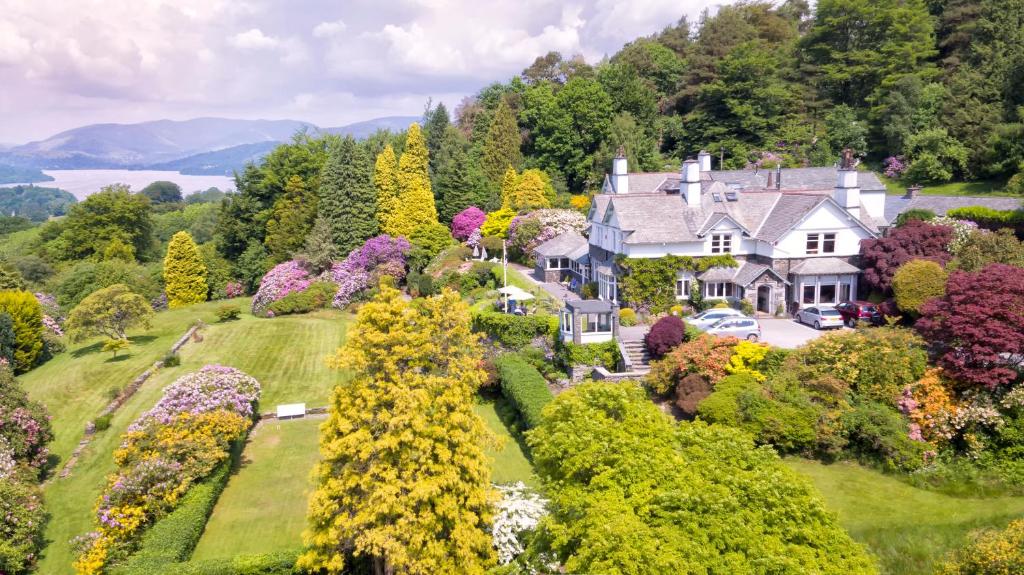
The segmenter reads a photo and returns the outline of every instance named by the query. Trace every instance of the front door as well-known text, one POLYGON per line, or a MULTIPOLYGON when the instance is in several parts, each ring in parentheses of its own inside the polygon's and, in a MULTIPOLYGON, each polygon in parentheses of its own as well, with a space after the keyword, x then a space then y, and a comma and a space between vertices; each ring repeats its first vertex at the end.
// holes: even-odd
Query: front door
POLYGON ((762 285, 757 288, 757 311, 768 314, 772 314, 771 305, 772 287, 768 285, 762 285))

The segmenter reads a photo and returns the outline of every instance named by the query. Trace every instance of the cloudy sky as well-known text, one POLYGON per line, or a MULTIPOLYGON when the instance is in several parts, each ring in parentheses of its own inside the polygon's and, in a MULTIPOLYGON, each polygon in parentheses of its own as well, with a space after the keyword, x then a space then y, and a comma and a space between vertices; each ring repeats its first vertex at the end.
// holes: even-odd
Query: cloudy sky
POLYGON ((0 0, 0 143, 21 143, 85 124, 210 116, 305 120, 327 127, 387 115, 419 115, 428 97, 453 105, 488 82, 507 79, 550 50, 583 55, 591 62, 612 53, 633 38, 655 32, 686 15, 692 18, 726 0, 571 0, 563 2, 536 0, 344 0, 0 0))

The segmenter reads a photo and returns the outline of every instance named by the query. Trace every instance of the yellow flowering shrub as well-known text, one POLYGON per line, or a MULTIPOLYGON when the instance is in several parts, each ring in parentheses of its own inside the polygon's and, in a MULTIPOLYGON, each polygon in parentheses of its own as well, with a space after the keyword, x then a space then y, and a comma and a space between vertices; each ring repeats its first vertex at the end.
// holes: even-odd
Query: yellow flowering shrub
POLYGON ((940 575, 1013 575, 1024 573, 1024 520, 1013 521, 1004 531, 985 531, 975 536, 974 541, 968 546, 961 550, 944 565, 940 571, 940 575))
POLYGON ((767 377, 756 369, 764 360, 770 349, 768 345, 744 340, 737 343, 730 358, 728 363, 725 368, 726 372, 730 374, 749 374, 758 381, 763 382, 767 377))

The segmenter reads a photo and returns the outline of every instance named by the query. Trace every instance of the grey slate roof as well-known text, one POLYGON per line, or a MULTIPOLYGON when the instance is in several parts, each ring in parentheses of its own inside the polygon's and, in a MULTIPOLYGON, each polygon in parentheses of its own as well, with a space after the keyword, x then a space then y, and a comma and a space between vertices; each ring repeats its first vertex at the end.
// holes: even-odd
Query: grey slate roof
POLYGON ((860 273, 860 269, 847 262, 835 257, 821 257, 805 259, 791 268, 790 273, 796 275, 820 275, 853 274, 860 273))
POLYGON ((991 197, 948 196, 920 195, 913 198, 907 198, 903 196, 886 196, 884 216, 888 222, 893 222, 899 214, 910 209, 929 209, 937 215, 945 215, 947 211, 957 208, 977 206, 1000 210, 1014 210, 1022 207, 1021 198, 991 197))
POLYGON ((539 245, 534 249, 534 253, 540 256, 547 257, 574 257, 582 250, 585 254, 588 250, 588 240, 578 233, 573 231, 569 231, 558 235, 551 239, 539 245))
POLYGON ((780 194, 777 202, 757 232, 758 238, 768 242, 775 242, 791 229, 815 207, 826 201, 826 196, 806 194, 780 194))
POLYGON ((696 277, 703 282, 729 282, 733 281, 740 269, 735 267, 712 267, 696 277))
POLYGON ((571 300, 565 302, 566 309, 573 310, 582 313, 609 313, 612 309, 612 303, 605 300, 571 300))
POLYGON ((744 262, 731 281, 736 284, 742 287, 747 287, 764 273, 768 272, 786 284, 790 283, 786 278, 782 276, 770 267, 766 265, 748 262, 744 262))
MULTIPOLYGON (((836 167, 811 167, 809 168, 785 168, 781 170, 781 188, 785 190, 831 190, 836 186, 836 167)), ((745 188, 764 188, 767 184, 768 175, 771 170, 760 170, 756 173, 752 170, 726 170, 706 172, 712 180, 719 181, 729 184, 737 184, 745 188)), ((868 171, 858 171, 858 183, 862 191, 887 190, 875 173, 868 171)))

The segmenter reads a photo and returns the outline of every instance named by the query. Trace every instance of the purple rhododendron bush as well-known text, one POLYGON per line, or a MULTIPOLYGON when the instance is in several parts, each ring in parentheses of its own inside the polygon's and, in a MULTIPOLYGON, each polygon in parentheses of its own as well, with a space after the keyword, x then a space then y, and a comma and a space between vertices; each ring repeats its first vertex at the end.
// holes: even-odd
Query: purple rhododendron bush
POLYGON ((389 276, 398 281, 404 279, 406 272, 406 258, 411 248, 410 244, 405 238, 380 235, 366 241, 361 247, 354 250, 343 260, 335 263, 326 271, 318 276, 312 275, 306 263, 300 260, 294 260, 277 265, 265 275, 252 302, 252 313, 273 318, 267 307, 291 293, 305 291, 315 280, 328 281, 337 285, 338 289, 332 301, 334 307, 343 308, 350 304, 359 293, 378 283, 381 277, 389 276))
POLYGON ((466 241, 475 231, 479 230, 486 220, 486 213, 475 206, 470 206, 455 215, 452 221, 452 233, 453 237, 460 241, 466 241))
POLYGON ((96 530, 77 540, 80 554, 75 564, 77 572, 84 575, 104 572, 107 566, 125 559, 135 550, 146 528, 176 507, 189 488, 209 475, 230 456, 231 445, 245 437, 253 422, 254 407, 260 396, 260 385, 255 379, 234 368, 218 365, 207 365, 197 372, 183 376, 170 385, 157 405, 131 424, 114 454, 117 470, 110 478, 96 505, 96 530))

